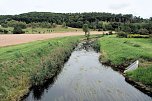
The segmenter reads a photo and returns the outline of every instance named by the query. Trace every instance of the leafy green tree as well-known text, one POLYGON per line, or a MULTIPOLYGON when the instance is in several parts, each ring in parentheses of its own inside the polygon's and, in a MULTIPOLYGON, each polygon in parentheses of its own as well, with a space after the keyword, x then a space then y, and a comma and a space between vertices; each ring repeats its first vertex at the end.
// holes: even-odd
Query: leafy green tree
POLYGON ((3 29, 0 28, 0 34, 3 34, 3 29))
POLYGON ((97 28, 99 29, 103 29, 103 22, 101 20, 99 23, 98 21, 97 28))
POLYGON ((66 28, 66 24, 67 23, 63 22, 62 27, 65 28, 66 28))
POLYGON ((88 32, 89 34, 89 29, 88 24, 84 24, 83 26, 83 30, 85 33, 85 35, 86 37, 88 32))
POLYGON ((7 24, 3 23, 0 25, 5 28, 9 27, 8 26, 7 24))
POLYGON ((53 23, 52 26, 52 28, 56 28, 57 27, 56 23, 53 23))
POLYGON ((20 26, 16 25, 13 30, 13 34, 21 34, 25 33, 20 26))
POLYGON ((150 17, 150 21, 152 21, 152 17, 150 17))
POLYGON ((150 35, 151 33, 152 35, 152 22, 150 22, 148 23, 142 26, 144 27, 141 28, 144 28, 148 30, 150 35))
POLYGON ((90 36, 90 32, 89 29, 88 24, 84 24, 83 26, 83 30, 85 33, 86 38, 87 36, 87 40, 88 40, 90 36))
POLYGON ((93 30, 95 31, 97 29, 96 25, 93 25, 93 30))
POLYGON ((114 29, 111 24, 107 24, 106 26, 105 24, 105 30, 114 30, 114 29))
POLYGON ((120 31, 122 31, 130 33, 136 33, 138 34, 139 29, 147 29, 149 32, 149 34, 152 33, 152 27, 148 26, 152 24, 152 18, 146 19, 142 19, 144 18, 134 16, 131 14, 121 14, 103 13, 99 13, 95 12, 89 13, 60 13, 42 12, 28 12, 30 13, 26 13, 17 15, 0 15, 0 25, 2 25, 4 27, 8 27, 12 26, 13 27, 18 24, 19 24, 22 29, 24 29, 27 25, 33 27, 40 27, 49 28, 50 26, 52 27, 56 27, 56 24, 59 25, 65 24, 66 22, 66 26, 72 27, 75 28, 82 28, 84 24, 88 24, 88 27, 93 29, 104 30, 116 30, 120 29, 120 31), (34 23, 33 25, 30 23, 34 23))
POLYGON ((8 34, 8 30, 5 30, 4 28, 4 34, 8 34))
POLYGON ((26 23, 24 22, 12 20, 10 21, 8 21, 7 24, 10 28, 11 27, 19 26, 23 29, 27 28, 26 27, 26 23))
POLYGON ((131 29, 129 25, 125 24, 123 26, 122 24, 120 28, 122 29, 120 30, 128 33, 131 33, 131 29))

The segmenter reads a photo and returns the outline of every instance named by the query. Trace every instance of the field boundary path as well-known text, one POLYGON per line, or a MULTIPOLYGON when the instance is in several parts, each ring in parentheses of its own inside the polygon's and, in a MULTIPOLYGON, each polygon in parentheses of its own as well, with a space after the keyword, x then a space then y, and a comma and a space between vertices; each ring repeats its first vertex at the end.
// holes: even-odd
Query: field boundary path
MULTIPOLYGON (((81 32, 67 32, 59 33, 43 34, 4 34, 0 35, 0 47, 14 45, 25 43, 31 42, 35 41, 48 39, 53 38, 61 37, 72 36, 84 35, 84 32, 80 31, 81 32)), ((105 32, 102 32, 92 31, 91 34, 102 34, 105 32)))

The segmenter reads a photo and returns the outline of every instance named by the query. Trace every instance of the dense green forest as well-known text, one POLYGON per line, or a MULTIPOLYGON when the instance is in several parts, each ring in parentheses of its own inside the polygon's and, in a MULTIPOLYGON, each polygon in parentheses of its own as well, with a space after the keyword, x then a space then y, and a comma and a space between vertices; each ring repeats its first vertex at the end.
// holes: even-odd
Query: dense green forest
POLYGON ((17 15, 1 15, 0 18, 0 25, 4 27, 14 27, 16 24, 17 22, 22 28, 31 27, 47 27, 47 28, 51 27, 55 27, 57 25, 64 25, 75 28, 83 28, 81 27, 85 24, 89 24, 89 28, 100 31, 101 30, 110 30, 121 31, 129 33, 138 34, 151 34, 152 32, 152 17, 148 19, 144 19, 140 17, 133 16, 132 14, 124 14, 126 15, 121 14, 103 13, 91 12, 93 13, 60 13, 42 12, 31 12, 29 13, 25 13, 17 15))

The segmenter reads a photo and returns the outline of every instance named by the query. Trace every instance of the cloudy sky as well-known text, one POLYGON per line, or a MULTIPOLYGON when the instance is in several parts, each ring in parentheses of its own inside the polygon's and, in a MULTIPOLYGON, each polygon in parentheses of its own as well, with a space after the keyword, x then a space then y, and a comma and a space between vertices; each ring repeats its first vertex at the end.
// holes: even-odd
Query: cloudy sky
POLYGON ((23 13, 34 11, 51 12, 65 13, 74 12, 104 12, 117 13, 128 14, 132 14, 138 16, 142 16, 140 17, 147 18, 152 17, 152 0, 0 0, 0 15, 14 14, 18 14, 23 13))

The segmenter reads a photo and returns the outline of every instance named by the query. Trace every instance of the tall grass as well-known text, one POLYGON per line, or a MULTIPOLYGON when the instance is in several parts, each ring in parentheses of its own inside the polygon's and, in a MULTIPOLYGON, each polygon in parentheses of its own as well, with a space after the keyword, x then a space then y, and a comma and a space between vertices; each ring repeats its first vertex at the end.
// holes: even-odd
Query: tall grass
POLYGON ((141 67, 134 71, 128 72, 127 71, 127 76, 128 76, 133 79, 139 82, 141 82, 146 85, 148 85, 152 87, 152 65, 149 67, 145 68, 141 67))
POLYGON ((63 38, 59 38, 43 41, 39 41, 20 45, 14 46, 4 47, 0 48, 0 81, 0 100, 5 101, 11 101, 19 99, 23 95, 28 92, 29 87, 33 85, 40 85, 47 81, 46 80, 50 78, 56 73, 59 68, 61 68, 65 61, 67 60, 75 46, 77 45, 79 38, 80 37, 67 37, 63 38))

